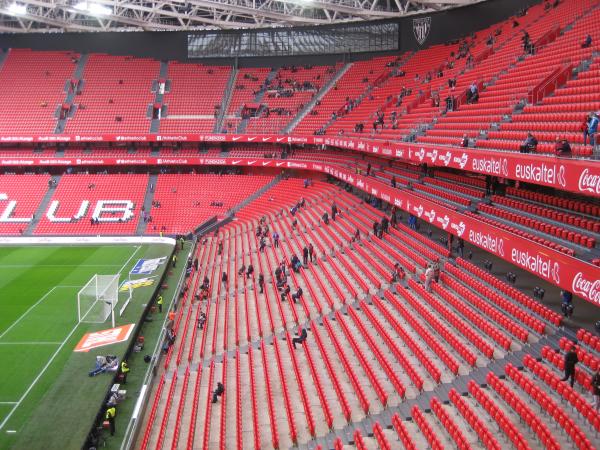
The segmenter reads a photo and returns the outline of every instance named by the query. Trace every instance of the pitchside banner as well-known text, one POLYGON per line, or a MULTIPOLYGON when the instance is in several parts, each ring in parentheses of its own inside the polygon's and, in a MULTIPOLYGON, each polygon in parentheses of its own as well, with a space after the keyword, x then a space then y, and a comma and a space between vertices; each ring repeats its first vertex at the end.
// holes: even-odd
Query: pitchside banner
POLYGON ((104 346, 127 341, 129 338, 135 326, 134 324, 128 324, 113 328, 94 332, 86 333, 77 344, 74 350, 76 352, 88 352, 93 349, 104 346))
MULTIPOLYGON (((418 217, 489 252, 539 276, 544 279, 585 299, 600 306, 600 268, 588 263, 499 228, 488 225, 475 218, 414 195, 411 191, 395 189, 370 177, 359 176, 343 167, 329 164, 301 161, 286 161, 258 159, 214 158, 143 158, 141 164, 170 164, 247 166, 268 167, 309 170, 327 173, 418 217)), ((101 158, 108 165, 114 164, 115 159, 101 158)), ((599 172, 598 167, 586 167, 589 171, 599 172)), ((600 180, 600 173, 593 176, 600 180)), ((561 177, 569 178, 563 173, 561 177)))
POLYGON ((474 217, 468 216, 428 200, 416 196, 409 191, 394 189, 387 185, 368 177, 359 176, 337 166, 312 164, 313 170, 323 171, 424 220, 464 240, 497 256, 587 300, 600 306, 600 268, 584 261, 580 260, 504 230, 485 224, 474 217))
MULTIPOLYGON (((430 166, 455 168, 515 180, 548 186, 563 190, 600 198, 600 162, 539 155, 466 148, 439 146, 425 144, 393 143, 380 140, 359 139, 342 137, 216 134, 166 135, 140 134, 142 135, 92 135, 0 136, 0 143, 25 143, 92 142, 214 142, 287 144, 308 144, 325 145, 393 158, 414 163, 426 163, 430 166)), ((0 158, 0 166, 35 166, 108 165, 161 165, 214 164, 200 158, 25 158, 0 158)))
POLYGON ((139 259, 134 266, 130 272, 130 274, 141 275, 147 275, 153 273, 161 265, 166 261, 166 257, 159 257, 161 258, 147 259, 149 260, 143 259, 139 259))

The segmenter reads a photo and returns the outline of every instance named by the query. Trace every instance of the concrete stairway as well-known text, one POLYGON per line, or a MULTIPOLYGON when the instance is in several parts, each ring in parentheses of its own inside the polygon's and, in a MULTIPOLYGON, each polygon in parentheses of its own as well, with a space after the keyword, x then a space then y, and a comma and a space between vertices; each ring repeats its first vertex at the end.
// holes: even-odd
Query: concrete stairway
POLYGON ((68 118, 68 117, 72 117, 75 111, 74 107, 74 103, 76 96, 76 90, 83 88, 83 75, 88 58, 88 54, 82 54, 76 64, 73 76, 70 80, 66 80, 64 90, 66 94, 65 101, 62 103, 69 106, 69 111, 66 119, 60 119, 61 106, 58 107, 55 113, 57 119, 57 123, 55 127, 55 133, 59 134, 64 132, 68 118), (78 86, 75 91, 71 87, 71 80, 76 80, 78 86))
POLYGON ((346 63, 321 89, 298 113, 292 120, 283 130, 283 134, 287 134, 291 133, 301 120, 315 107, 316 103, 322 99, 325 95, 352 66, 352 63, 346 63))
POLYGON ((60 181, 62 175, 58 175, 51 178, 56 182, 52 187, 48 186, 48 188, 42 200, 37 208, 33 218, 23 233, 24 236, 31 236, 40 220, 43 215, 47 210, 54 193, 56 187, 60 181))
MULTIPOLYGON (((152 204, 158 176, 155 174, 151 174, 148 178, 148 182, 144 199, 143 206, 145 212, 150 213, 152 209, 152 204)), ((140 217, 138 222, 136 231, 136 235, 143 235, 145 232, 147 227, 147 223, 143 220, 143 216, 140 209, 140 217)))
POLYGON ((230 102, 233 94, 234 86, 235 81, 237 77, 238 71, 237 67, 232 67, 231 73, 225 89, 221 106, 221 109, 214 126, 213 132, 218 133, 222 130, 223 122, 225 116, 229 107, 230 102))

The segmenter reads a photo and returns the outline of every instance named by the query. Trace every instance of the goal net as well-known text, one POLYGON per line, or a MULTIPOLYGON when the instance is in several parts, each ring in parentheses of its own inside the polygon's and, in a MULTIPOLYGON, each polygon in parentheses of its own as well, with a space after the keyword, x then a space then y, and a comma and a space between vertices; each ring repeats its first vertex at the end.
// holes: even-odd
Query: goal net
POLYGON ((110 317, 112 311, 118 302, 119 279, 119 275, 100 275, 96 274, 90 280, 78 293, 78 318, 79 322, 92 323, 103 323, 110 317))

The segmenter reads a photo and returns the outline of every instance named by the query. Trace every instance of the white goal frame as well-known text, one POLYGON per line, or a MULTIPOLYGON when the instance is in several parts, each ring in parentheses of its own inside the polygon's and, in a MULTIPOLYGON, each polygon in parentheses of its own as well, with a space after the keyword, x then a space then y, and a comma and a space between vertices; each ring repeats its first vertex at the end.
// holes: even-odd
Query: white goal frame
POLYGON ((120 275, 103 275, 95 274, 79 291, 77 295, 77 301, 78 319, 79 323, 104 323, 111 315, 113 329, 115 325, 114 311, 119 299, 119 281, 120 275))

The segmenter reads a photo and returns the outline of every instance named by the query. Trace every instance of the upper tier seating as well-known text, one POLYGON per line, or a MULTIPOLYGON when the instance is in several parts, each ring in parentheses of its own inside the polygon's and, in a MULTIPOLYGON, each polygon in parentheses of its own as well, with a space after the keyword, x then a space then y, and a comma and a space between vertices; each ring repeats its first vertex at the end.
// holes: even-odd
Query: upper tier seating
MULTIPOLYGON (((236 78, 233 85, 233 90, 225 118, 227 122, 234 123, 231 119, 238 118, 238 123, 244 105, 250 103, 254 103, 259 92, 265 84, 267 77, 272 70, 268 68, 244 68, 238 70, 236 78)), ((228 132, 235 132, 237 128, 237 124, 230 129, 226 128, 228 132)))
POLYGON ((337 113, 350 100, 356 100, 365 93, 369 86, 373 84, 379 77, 393 70, 388 64, 392 64, 397 59, 394 57, 378 57, 367 61, 355 62, 328 92, 324 96, 313 110, 306 115, 294 129, 294 133, 301 134, 313 134, 331 120, 333 113, 337 113))
MULTIPOLYGON (((554 146, 553 142, 556 135, 579 128, 583 113, 571 124, 549 124, 544 115, 531 116, 527 111, 540 111, 544 106, 531 106, 523 112, 527 114, 522 119, 520 114, 513 114, 513 122, 505 122, 503 115, 510 115, 519 101, 528 98, 528 93, 560 65, 569 63, 576 68, 582 60, 590 58, 600 39, 600 34, 594 36, 594 43, 591 47, 582 49, 581 44, 586 34, 600 18, 600 11, 594 10, 588 15, 578 20, 571 29, 567 30, 552 43, 517 61, 517 57, 523 54, 521 40, 516 37, 510 41, 496 54, 491 55, 486 62, 469 74, 472 80, 478 80, 489 83, 492 73, 485 74, 482 79, 481 69, 486 65, 506 56, 513 58, 514 67, 504 66, 505 72, 496 75, 496 79, 480 92, 479 102, 468 105, 463 105, 456 111, 450 112, 444 117, 439 119, 433 128, 426 135, 418 138, 418 142, 458 145, 464 132, 471 138, 477 138, 477 147, 518 151, 528 132, 556 131, 556 133, 544 133, 539 135, 538 151, 544 153, 552 153, 554 146), (500 131, 490 131, 487 138, 479 138, 479 131, 487 132, 493 122, 500 123, 500 131), (519 129, 521 133, 511 133, 519 129), (447 142, 439 139, 452 139, 447 142)), ((591 1, 564 2, 542 15, 527 28, 533 42, 553 27, 563 28, 579 16, 595 2, 591 1)), ((545 98, 541 104, 549 103, 545 111, 562 111, 560 104, 580 103, 576 95, 559 95, 560 90, 555 96, 545 98)), ((591 153, 591 149, 578 145, 576 139, 572 146, 574 154, 586 156, 591 153)), ((572 108, 577 112, 593 105, 582 105, 572 108)))
POLYGON ((65 129, 65 133, 148 133, 150 129, 150 120, 147 116, 148 107, 153 103, 152 82, 158 78, 160 63, 154 60, 96 54, 91 54, 85 66, 81 94, 77 95, 74 101, 77 107, 74 117, 68 119, 65 129))
POLYGON ((231 68, 227 66, 208 66, 197 64, 187 64, 175 62, 171 62, 168 67, 168 80, 170 80, 170 89, 164 94, 164 103, 167 109, 167 115, 160 120, 160 133, 180 133, 213 132, 215 121, 214 117, 219 110, 231 72, 231 68))
POLYGON ((0 100, 3 110, 0 122, 0 135, 10 135, 53 134, 57 123, 57 112, 67 95, 65 89, 75 70, 75 61, 79 58, 79 54, 68 52, 41 52, 24 49, 11 49, 0 71, 0 82, 4 88, 0 93, 0 100))
POLYGON ((258 132, 266 134, 278 134, 291 120, 335 74, 341 65, 335 66, 303 66, 283 67, 278 70, 262 98, 260 103, 266 106, 268 112, 263 112, 260 118, 251 118, 245 130, 249 133, 258 132))

